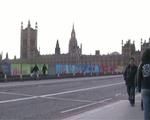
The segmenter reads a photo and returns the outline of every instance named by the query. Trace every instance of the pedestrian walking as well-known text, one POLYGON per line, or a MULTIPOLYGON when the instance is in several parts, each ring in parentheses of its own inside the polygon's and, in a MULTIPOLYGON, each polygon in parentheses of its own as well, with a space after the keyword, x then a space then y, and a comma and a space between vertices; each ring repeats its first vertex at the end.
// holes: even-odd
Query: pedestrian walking
POLYGON ((135 64, 135 61, 133 57, 131 57, 128 65, 127 65, 123 74, 125 82, 127 89, 128 99, 132 107, 133 105, 134 107, 135 101, 135 83, 136 79, 137 67, 135 64))
POLYGON ((150 120, 150 48, 146 49, 143 53, 141 60, 141 63, 138 68, 137 76, 138 84, 138 91, 141 92, 142 92, 142 96, 144 111, 144 120, 150 120))
POLYGON ((47 68, 45 64, 44 64, 42 68, 43 75, 46 75, 47 68))
POLYGON ((34 79, 37 79, 39 75, 39 69, 36 63, 34 67, 32 70, 32 77, 34 77, 34 79))

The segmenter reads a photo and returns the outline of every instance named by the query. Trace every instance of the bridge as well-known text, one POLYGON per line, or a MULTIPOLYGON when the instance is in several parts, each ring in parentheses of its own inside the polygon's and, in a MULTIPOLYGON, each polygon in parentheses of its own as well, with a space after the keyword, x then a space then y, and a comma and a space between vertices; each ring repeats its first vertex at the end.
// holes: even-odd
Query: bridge
POLYGON ((143 112, 140 107, 140 94, 136 94, 136 102, 134 107, 131 107, 127 99, 126 89, 122 75, 117 75, 113 76, 105 76, 91 77, 73 78, 55 79, 39 80, 8 82, 0 82, 0 119, 3 120, 7 119, 8 120, 12 119, 23 120, 27 119, 34 120, 93 120, 130 120, 135 119, 139 120, 143 119, 143 112))

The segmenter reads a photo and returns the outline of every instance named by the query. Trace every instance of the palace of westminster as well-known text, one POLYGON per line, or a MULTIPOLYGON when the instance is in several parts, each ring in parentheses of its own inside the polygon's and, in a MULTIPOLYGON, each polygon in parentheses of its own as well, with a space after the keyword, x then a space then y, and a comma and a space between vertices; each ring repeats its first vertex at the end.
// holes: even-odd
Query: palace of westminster
MULTIPOLYGON (((98 50, 95 51, 95 55, 86 55, 82 54, 82 44, 79 48, 78 43, 76 37, 74 26, 74 24, 71 32, 71 36, 69 42, 69 48, 68 53, 64 54, 61 54, 61 50, 59 45, 59 41, 57 39, 55 50, 55 54, 43 55, 41 55, 37 48, 37 37, 38 27, 36 22, 35 24, 35 28, 32 28, 30 22, 29 20, 26 28, 23 28, 23 23, 21 23, 21 33, 20 58, 18 59, 17 60, 15 56, 14 59, 11 59, 10 62, 14 64, 24 63, 29 64, 34 64, 38 63, 43 64, 48 64, 51 66, 53 66, 57 64, 94 64, 110 66, 123 66, 127 64, 130 57, 133 56, 135 59, 137 64, 139 63, 141 54, 146 48, 150 47, 150 40, 149 38, 149 42, 144 41, 143 43, 141 38, 141 51, 136 51, 134 41, 132 44, 130 40, 126 41, 124 44, 122 39, 122 51, 120 55, 118 52, 114 52, 110 54, 104 55, 100 55, 100 51, 98 50)), ((8 54, 7 54, 5 59, 4 60, 8 59, 8 54)))

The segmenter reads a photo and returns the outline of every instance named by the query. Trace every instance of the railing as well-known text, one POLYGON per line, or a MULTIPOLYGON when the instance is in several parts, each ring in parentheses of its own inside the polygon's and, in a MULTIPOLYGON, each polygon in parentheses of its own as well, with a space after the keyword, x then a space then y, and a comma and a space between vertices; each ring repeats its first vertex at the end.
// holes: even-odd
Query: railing
MULTIPOLYGON (((52 79, 56 79, 69 78, 84 77, 89 77, 100 76, 109 75, 113 75, 108 73, 109 74, 103 74, 89 73, 84 74, 78 73, 75 74, 61 74, 57 75, 59 74, 51 75, 40 75, 37 77, 31 77, 31 75, 20 75, 12 76, 8 75, 4 74, 6 75, 1 75, 0 78, 0 82, 4 82, 17 81, 21 81, 36 80, 41 80, 52 79)), ((112 74, 114 75, 123 74, 121 73, 115 73, 117 74, 112 74)))

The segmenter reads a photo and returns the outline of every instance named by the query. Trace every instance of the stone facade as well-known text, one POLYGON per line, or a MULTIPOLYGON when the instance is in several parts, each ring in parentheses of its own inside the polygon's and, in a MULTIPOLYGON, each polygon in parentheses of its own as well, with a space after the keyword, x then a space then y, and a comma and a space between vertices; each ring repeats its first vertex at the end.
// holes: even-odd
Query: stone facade
POLYGON ((147 44, 146 41, 143 44, 141 40, 141 51, 136 51, 135 46, 135 42, 131 43, 131 40, 129 40, 124 44, 122 40, 122 52, 120 55, 118 52, 114 52, 110 54, 105 55, 101 55, 99 50, 96 50, 96 54, 94 55, 83 55, 82 52, 82 44, 80 48, 79 48, 75 33, 74 24, 73 26, 69 43, 69 49, 68 53, 64 54, 61 54, 60 52, 60 48, 58 40, 57 41, 55 50, 55 54, 44 55, 40 55, 38 50, 37 49, 37 23, 34 30, 32 27, 31 29, 30 22, 29 20, 27 28, 23 29, 23 25, 21 25, 21 58, 19 59, 15 59, 10 61, 13 63, 30 63, 34 64, 37 63, 53 65, 58 64, 95 64, 111 66, 125 66, 128 62, 130 57, 133 56, 135 59, 137 65, 140 61, 140 58, 142 51, 149 47, 150 47, 150 40, 147 44))
POLYGON ((34 57, 36 57, 40 54, 39 53, 37 49, 37 22, 35 25, 35 29, 31 28, 30 21, 28 21, 28 25, 27 28, 23 29, 23 23, 21 23, 21 46, 20 50, 21 48, 20 55, 21 59, 26 59, 34 57))
POLYGON ((71 34, 71 37, 69 43, 69 54, 75 56, 79 56, 83 53, 80 52, 82 51, 80 47, 79 49, 78 43, 76 37, 75 31, 74 28, 74 24, 73 26, 71 34))

